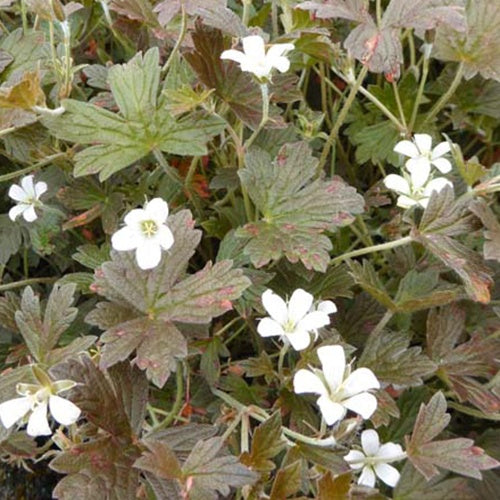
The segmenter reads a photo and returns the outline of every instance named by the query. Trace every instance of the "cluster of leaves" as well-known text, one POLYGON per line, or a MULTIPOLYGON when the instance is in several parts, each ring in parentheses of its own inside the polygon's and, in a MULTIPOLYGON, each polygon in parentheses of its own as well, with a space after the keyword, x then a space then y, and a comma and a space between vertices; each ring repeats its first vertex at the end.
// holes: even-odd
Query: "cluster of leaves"
POLYGON ((500 254, 498 132, 495 121, 500 115, 499 8, 489 0, 392 0, 388 1, 340 0, 289 2, 202 0, 0 1, 0 180, 3 194, 0 221, 0 403, 16 397, 17 384, 36 383, 36 367, 52 379, 77 382, 67 397, 82 410, 82 418, 69 428, 58 428, 46 444, 29 437, 21 426, 0 430, 0 458, 22 466, 43 457, 50 468, 64 476, 53 490, 54 498, 115 499, 319 498, 494 498, 500 488, 498 431, 491 425, 500 419, 498 277, 500 254), (340 344, 380 381, 377 410, 367 423, 351 417, 326 430, 314 400, 292 392, 296 369, 317 364, 316 346, 340 344), (453 142, 452 187, 433 193, 425 209, 394 209, 382 178, 403 165, 393 146, 418 132, 453 142), (308 350, 293 353, 258 335, 256 326, 264 311, 260 298, 267 287, 286 298, 298 287, 337 304, 338 311, 308 350), (139 269, 133 252, 113 251, 109 240, 129 211, 158 196, 168 201, 173 244, 153 270, 139 269), (342 457, 358 447, 361 425, 378 430, 381 440, 402 444, 408 457, 394 491, 378 483, 378 492, 355 485, 358 477, 342 457), (290 72, 274 74, 267 84, 268 104, 260 82, 234 62, 220 59, 246 35, 272 33, 272 43, 293 43, 290 72), (9 185, 29 173, 49 185, 34 223, 9 219, 9 185))

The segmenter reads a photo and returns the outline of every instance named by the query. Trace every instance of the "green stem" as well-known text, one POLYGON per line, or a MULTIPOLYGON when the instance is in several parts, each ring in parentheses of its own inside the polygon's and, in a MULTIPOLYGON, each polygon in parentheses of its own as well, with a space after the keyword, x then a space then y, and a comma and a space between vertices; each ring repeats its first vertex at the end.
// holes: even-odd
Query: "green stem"
POLYGON ((278 13, 278 9, 277 0, 271 0, 271 5, 272 13, 271 11, 272 18, 273 38, 277 38, 279 35, 279 26, 278 13))
POLYGON ((179 180, 176 175, 176 171, 171 167, 165 159, 162 152, 158 149, 154 149, 153 154, 160 165, 163 169, 166 174, 169 178, 171 180, 176 184, 179 184, 179 180))
POLYGON ((381 25, 382 19, 382 17, 381 0, 376 0, 376 14, 377 24, 380 28, 381 25))
POLYGON ((243 0, 243 9, 242 22, 244 26, 248 26, 248 25, 250 18, 250 8, 252 4, 252 0, 243 0))
POLYGON ((354 83, 348 96, 343 106, 336 119, 335 125, 331 131, 321 154, 317 168, 318 173, 322 171, 326 163, 329 154, 332 147, 336 141, 340 129, 344 122, 353 103, 357 93, 361 86, 368 71, 368 67, 364 65, 357 79, 354 83))
POLYGON ((187 31, 187 17, 185 9, 183 5, 181 7, 182 18, 181 23, 181 30, 178 38, 175 45, 170 54, 165 64, 162 69, 162 73, 165 74, 170 66, 175 56, 179 50, 182 43, 186 35, 187 31))
POLYGON ((10 283, 6 284, 0 285, 0 292, 4 292, 10 290, 19 288, 35 284, 48 284, 53 283, 59 279, 55 277, 45 277, 41 278, 32 278, 10 283))
POLYGON ((389 322, 392 318, 394 314, 394 311, 388 310, 386 312, 379 322, 375 327, 370 333, 369 337, 372 338, 376 337, 385 327, 389 322))
POLYGON ((21 9, 22 23, 24 35, 26 35, 28 32, 29 27, 28 26, 27 12, 26 7, 25 0, 21 0, 21 9))
POLYGON ((422 98, 424 93, 425 86, 429 72, 429 68, 430 58, 424 56, 423 61, 423 66, 422 73, 416 98, 413 109, 409 126, 409 132, 413 132, 422 98))
POLYGON ((284 344, 281 349, 279 354, 278 363, 278 374, 280 379, 282 379, 282 375, 283 369, 284 360, 289 349, 289 345, 288 344, 284 344))
POLYGON ((407 236, 397 240, 356 250, 349 252, 337 257, 333 258, 330 262, 331 265, 334 265, 347 259, 374 252, 382 251, 387 250, 408 244, 412 242, 412 236, 407 236))
POLYGON ((269 118, 269 91, 267 83, 264 83, 260 85, 262 100, 262 118, 260 123, 257 128, 249 138, 244 145, 245 150, 248 151, 248 150, 256 138, 267 122, 269 118))
POLYGON ((421 126, 423 127, 428 123, 432 123, 438 114, 453 96, 458 87, 461 82, 464 71, 465 66, 463 62, 461 62, 458 67, 457 71, 453 80, 451 84, 445 93, 441 97, 431 110, 430 110, 421 126))
POLYGON ((155 431, 169 427, 171 423, 175 420, 182 406, 184 389, 183 366, 182 361, 177 361, 176 372, 176 395, 174 403, 170 411, 164 420, 157 425, 154 429, 155 431))
POLYGON ((8 173, 0 176, 0 183, 3 182, 14 179, 25 174, 32 172, 49 164, 58 159, 66 156, 66 153, 62 152, 50 156, 41 161, 34 164, 23 169, 17 170, 18 171, 8 173))
POLYGON ((398 86, 393 80, 392 85, 393 89, 398 109, 400 117, 401 122, 405 129, 407 129, 407 124, 399 92, 398 86))

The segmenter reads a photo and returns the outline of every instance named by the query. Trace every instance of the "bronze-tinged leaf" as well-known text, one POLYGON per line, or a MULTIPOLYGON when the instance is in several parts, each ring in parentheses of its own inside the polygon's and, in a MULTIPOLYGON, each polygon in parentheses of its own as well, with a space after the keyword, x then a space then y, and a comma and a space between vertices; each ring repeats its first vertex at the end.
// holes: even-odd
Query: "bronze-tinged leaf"
POLYGON ((283 500, 298 492, 301 486, 302 474, 302 460, 298 460, 280 469, 277 473, 272 488, 270 496, 270 500, 283 500))
POLYGON ((350 500, 350 490, 352 478, 352 474, 348 473, 335 476, 329 470, 317 481, 318 489, 318 500, 350 500))
POLYGON ((486 203, 484 200, 476 199, 469 204, 469 209, 478 217, 480 218, 485 229, 484 234, 486 240, 483 247, 483 254, 485 259, 500 262, 500 224, 498 221, 498 217, 486 203))
POLYGON ((45 95, 40 85, 40 76, 37 70, 33 72, 26 72, 18 82, 9 87, 0 87, 0 108, 18 108, 30 111, 34 106, 44 104, 45 102, 45 95))
POLYGON ((175 480, 173 479, 182 480, 182 473, 181 466, 174 452, 164 443, 148 439, 143 441, 148 450, 148 451, 143 452, 142 456, 134 463, 134 467, 149 472, 162 479, 175 480))

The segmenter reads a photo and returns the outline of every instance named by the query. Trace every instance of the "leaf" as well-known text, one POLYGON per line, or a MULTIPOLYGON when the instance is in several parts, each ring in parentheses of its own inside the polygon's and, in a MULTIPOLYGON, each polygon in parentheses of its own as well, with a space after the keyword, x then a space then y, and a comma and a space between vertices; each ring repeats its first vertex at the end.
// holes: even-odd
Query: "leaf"
POLYGON ((270 472, 276 467, 272 459, 282 451, 285 445, 281 437, 281 429, 282 423, 280 413, 277 411, 270 417, 256 428, 253 435, 251 448, 250 452, 243 453, 240 457, 240 461, 251 469, 260 472, 270 472))
POLYGON ((350 496, 349 494, 351 486, 352 477, 351 473, 342 474, 338 476, 334 477, 332 473, 328 471, 317 481, 318 487, 318 500, 349 500, 350 496))
POLYGON ((149 451, 145 451, 142 455, 134 464, 134 466, 144 471, 147 471, 159 478, 171 480, 175 479, 182 480, 182 473, 181 466, 174 452, 164 443, 148 439, 143 442, 149 451))
POLYGON ((240 487, 252 483, 257 479, 257 475, 240 463, 235 456, 221 454, 223 440, 219 436, 197 443, 183 465, 182 470, 188 489, 190 500, 217 500, 219 493, 224 496, 229 495, 231 487, 240 487))
POLYGON ((0 297, 0 323, 2 327, 10 330, 14 332, 18 332, 18 328, 15 319, 15 314, 18 309, 20 309, 20 299, 15 293, 11 292, 6 292, 4 296, 0 297))
POLYGON ((500 223, 498 222, 498 218, 492 210, 483 200, 476 199, 472 201, 469 208, 478 218, 480 218, 485 228, 484 235, 486 239, 484 243, 483 250, 484 258, 488 260, 495 260, 500 262, 500 223))
POLYGON ((495 3, 488 0, 476 0, 467 4, 466 16, 467 24, 465 33, 449 27, 442 26, 437 31, 433 54, 436 58, 446 61, 454 61, 462 63, 464 67, 464 75, 467 80, 479 73, 486 79, 491 78, 500 82, 500 59, 498 47, 500 46, 500 35, 497 28, 500 22, 500 12, 495 3))
POLYGON ((380 381, 398 387, 407 387, 423 385, 423 377, 433 374, 437 368, 435 363, 422 353, 422 348, 418 346, 409 347, 411 337, 410 333, 382 331, 378 335, 369 337, 358 364, 371 369, 380 381))
POLYGON ((239 174, 243 185, 262 216, 257 222, 248 224, 237 231, 237 236, 251 238, 244 250, 256 267, 261 267, 273 260, 278 260, 284 255, 292 264, 300 260, 306 268, 325 272, 329 261, 328 251, 332 248, 331 242, 323 233, 352 222, 353 215, 363 212, 363 198, 337 177, 328 182, 316 178, 317 159, 313 157, 307 143, 297 143, 284 146, 274 161, 264 151, 254 148, 246 156, 245 168, 240 170, 239 174))
POLYGON ((110 10, 114 11, 121 15, 128 17, 130 19, 142 22, 153 28, 159 28, 158 19, 154 13, 149 1, 145 0, 112 0, 109 6, 110 10))
POLYGON ((409 459, 418 471, 428 480, 439 474, 437 466, 466 476, 481 479, 481 470, 486 470, 494 468, 500 465, 497 461, 485 454, 484 450, 475 446, 472 440, 463 438, 438 441, 432 441, 449 424, 450 416, 446 411, 446 400, 442 393, 438 392, 431 399, 427 405, 422 404, 417 417, 411 437, 406 436, 406 451, 409 459))
POLYGON ((302 476, 302 464, 301 460, 298 460, 278 470, 271 492, 270 500, 280 500, 285 499, 294 494, 300 489, 302 476))
POLYGON ((109 259, 109 252, 110 250, 109 245, 105 244, 100 247, 94 245, 86 244, 77 247, 77 251, 71 257, 85 267, 95 270, 96 269, 109 259))
POLYGON ((22 243, 22 232, 19 224, 13 223, 7 215, 2 214, 0 217, 0 265, 6 265, 11 256, 17 253, 22 243))

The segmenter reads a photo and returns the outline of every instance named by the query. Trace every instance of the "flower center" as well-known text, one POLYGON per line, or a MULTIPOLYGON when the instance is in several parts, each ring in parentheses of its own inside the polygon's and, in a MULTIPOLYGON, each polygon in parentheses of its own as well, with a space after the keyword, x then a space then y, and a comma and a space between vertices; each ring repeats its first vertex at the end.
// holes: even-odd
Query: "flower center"
POLYGON ((158 226, 155 221, 151 220, 146 220, 141 222, 141 229, 143 233, 146 237, 151 237, 155 235, 158 231, 158 226))
POLYGON ((290 319, 288 319, 282 326, 284 331, 287 333, 294 333, 295 329, 295 322, 290 319))

